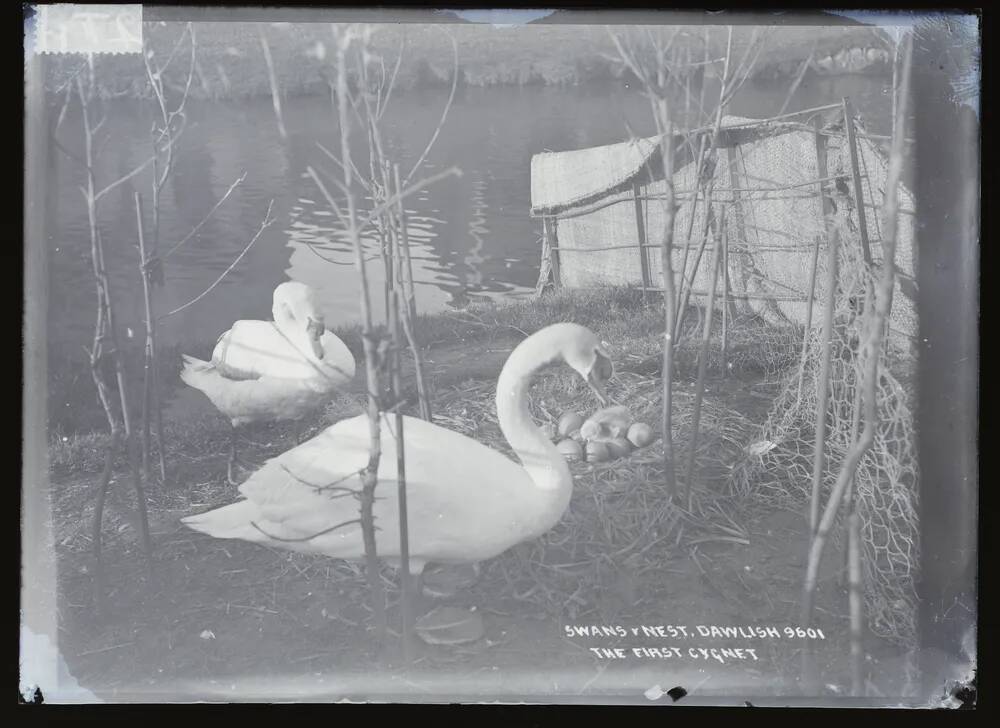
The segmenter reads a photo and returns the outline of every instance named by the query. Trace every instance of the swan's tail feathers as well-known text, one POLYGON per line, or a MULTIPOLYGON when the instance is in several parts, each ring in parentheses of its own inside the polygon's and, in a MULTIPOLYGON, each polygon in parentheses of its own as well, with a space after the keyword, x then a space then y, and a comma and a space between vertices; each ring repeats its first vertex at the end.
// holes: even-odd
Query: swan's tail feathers
POLYGON ((183 366, 180 373, 180 377, 186 384, 195 388, 202 389, 204 385, 205 376, 214 370, 214 365, 209 362, 204 361, 188 355, 182 355, 183 362, 183 366))
POLYGON ((269 539, 263 532, 253 525, 260 517, 258 508, 252 501, 244 500, 223 507, 181 519, 182 523, 195 530, 217 538, 228 539, 237 539, 255 542, 264 542, 269 539))

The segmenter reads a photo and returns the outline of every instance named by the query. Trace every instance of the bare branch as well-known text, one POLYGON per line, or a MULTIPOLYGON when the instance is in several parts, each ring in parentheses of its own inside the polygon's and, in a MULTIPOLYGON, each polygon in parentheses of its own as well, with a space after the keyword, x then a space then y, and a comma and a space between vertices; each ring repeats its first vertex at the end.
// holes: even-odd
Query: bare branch
POLYGON ((196 38, 192 23, 188 23, 189 34, 191 42, 190 45, 191 50, 188 76, 180 103, 171 117, 176 114, 183 114, 183 110, 189 97, 189 94, 195 72, 196 62, 196 38))
MULTIPOLYGON (((350 162, 352 169, 352 173, 367 191, 371 193, 372 187, 371 183, 362 176, 351 158, 350 162)), ((334 153, 326 148, 321 142, 317 142, 317 146, 335 163, 339 166, 342 173, 344 170, 344 164, 334 153)), ((343 187, 338 181, 338 184, 343 191, 343 187)))
POLYGON ((303 241, 306 248, 314 255, 325 262, 336 265, 343 265, 347 266, 354 265, 351 263, 340 263, 319 253, 315 248, 316 244, 305 241, 303 241))
POLYGON ((799 86, 815 55, 815 51, 812 51, 802 65, 786 96, 786 98, 779 111, 778 116, 783 115, 787 109, 790 102, 799 86))
POLYGON ((141 172, 156 159, 155 155, 150 157, 140 165, 122 177, 109 184, 99 191, 95 193, 94 197, 95 201, 101 198, 118 186, 132 178, 141 172))
POLYGON ((197 233, 208 221, 231 194, 236 187, 244 181, 247 174, 245 170, 230 186, 225 193, 201 221, 182 239, 169 250, 161 257, 164 260, 168 259, 172 254, 197 234, 197 233))
POLYGON ((400 48, 396 63, 392 73, 384 99, 381 103, 379 118, 384 114, 394 89, 404 52, 406 43, 405 29, 400 44, 400 48))
POLYGON ((166 71, 183 42, 185 37, 191 30, 191 23, 187 23, 185 29, 178 38, 167 58, 163 65, 158 69, 161 74, 166 71))
POLYGON ((363 473, 363 469, 351 472, 327 484, 314 484, 296 475, 284 464, 279 465, 285 472, 299 483, 313 489, 317 492, 321 492, 329 490, 337 491, 341 493, 340 495, 331 497, 343 497, 347 495, 360 495, 360 490, 340 486, 339 484, 363 473))
POLYGON ((437 126, 430 140, 419 158, 409 173, 403 181, 404 188, 419 169, 438 137, 452 105, 454 98, 457 86, 459 67, 458 47, 454 37, 449 35, 452 43, 454 63, 452 85, 450 92, 449 97, 437 126))
POLYGON ((272 224, 276 220, 270 217, 273 202, 273 198, 268 206, 267 212, 264 220, 253 237, 247 245, 224 272, 204 291, 193 299, 179 307, 157 318, 161 320, 177 313, 193 305, 202 299, 216 287, 235 267, 251 248, 266 228, 272 224))
POLYGON ((423 179, 408 188, 393 195, 375 207, 361 227, 365 227, 370 224, 381 214, 388 209, 398 201, 405 198, 422 189, 450 176, 462 177, 462 170, 454 166, 442 172, 423 179))
POLYGON ((269 533, 252 521, 250 523, 254 528, 269 538, 275 541, 291 543, 309 541, 332 532, 348 526, 362 523, 360 519, 351 519, 308 536, 299 538, 287 538, 279 537, 269 533))
POLYGON ((57 132, 65 118, 72 96, 73 87, 68 81, 65 85, 66 92, 64 101, 61 107, 60 112, 57 117, 57 120, 53 130, 53 136, 57 132))
POLYGON ((57 149, 74 161, 86 167, 86 162, 84 159, 70 151, 59 142, 57 138, 53 135, 51 138, 52 142, 57 149))

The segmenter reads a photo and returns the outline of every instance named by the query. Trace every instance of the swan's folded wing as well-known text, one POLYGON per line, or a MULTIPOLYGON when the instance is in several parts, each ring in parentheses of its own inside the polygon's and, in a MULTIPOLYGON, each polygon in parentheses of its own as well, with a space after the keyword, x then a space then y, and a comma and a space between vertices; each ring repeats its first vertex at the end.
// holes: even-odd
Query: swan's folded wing
MULTIPOLYGON (((280 530, 274 535, 303 538, 359 518, 360 510, 361 471, 368 465, 370 442, 367 417, 363 415, 336 423, 308 441, 269 461, 240 486, 240 492, 257 506, 262 518, 280 530)), ((416 418, 405 417, 404 435, 407 473, 407 490, 413 519, 423 508, 436 515, 440 503, 470 497, 488 501, 504 498, 508 488, 528 477, 523 469, 504 455, 461 434, 416 418)), ((391 522, 397 517, 396 499, 397 463, 395 418, 383 416, 381 432, 381 452, 375 512, 391 522)), ((389 521, 381 526, 387 531, 393 527, 389 521)))
POLYGON ((240 493, 257 506, 265 529, 269 526, 279 530, 273 534, 283 538, 304 538, 359 517, 360 471, 367 465, 368 454, 367 441, 354 437, 352 432, 337 434, 332 426, 310 440, 268 461, 240 486, 240 493))
POLYGON ((271 322, 246 320, 236 322, 229 331, 221 337, 213 353, 213 361, 225 375, 235 379, 257 378, 267 376, 289 379, 301 379, 316 376, 315 368, 305 358, 303 352, 298 350, 288 338, 271 322))
POLYGON ((257 380, 261 374, 250 367, 236 365, 234 359, 238 358, 233 355, 233 341, 235 337, 234 333, 241 322, 237 322, 233 327, 220 336, 213 352, 212 362, 222 376, 228 379, 241 381, 246 380, 257 380))

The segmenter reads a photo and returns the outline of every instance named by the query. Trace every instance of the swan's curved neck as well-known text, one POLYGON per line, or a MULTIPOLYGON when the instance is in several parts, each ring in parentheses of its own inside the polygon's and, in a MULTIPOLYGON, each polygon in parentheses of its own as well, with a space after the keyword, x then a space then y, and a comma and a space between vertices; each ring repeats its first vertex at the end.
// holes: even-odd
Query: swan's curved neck
POLYGON ((277 329, 286 339, 306 360, 316 364, 321 361, 314 355, 309 339, 309 334, 305 324, 292 316, 287 305, 282 303, 276 303, 273 308, 274 325, 277 329))
POLYGON ((554 359, 551 344, 546 338, 535 335, 522 342, 510 355, 498 379, 496 401, 499 425, 505 437, 539 490, 550 500, 557 519, 568 503, 572 488, 572 477, 564 459, 540 429, 535 425, 528 406, 528 392, 535 372, 554 359))

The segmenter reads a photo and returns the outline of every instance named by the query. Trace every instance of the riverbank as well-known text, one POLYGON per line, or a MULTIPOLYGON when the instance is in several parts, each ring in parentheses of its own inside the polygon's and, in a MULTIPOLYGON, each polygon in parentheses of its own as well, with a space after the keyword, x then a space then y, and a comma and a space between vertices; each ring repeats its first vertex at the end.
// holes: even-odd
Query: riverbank
MULTIPOLYGON (((552 322, 572 321, 589 327, 610 344, 618 372, 657 375, 662 336, 662 305, 658 296, 633 289, 609 289, 581 291, 565 290, 549 292, 538 300, 492 304, 473 304, 463 310, 420 316, 417 328, 428 384, 434 397, 471 382, 494 383, 506 357, 520 339, 552 322)), ((55 477, 100 473, 110 438, 96 397, 81 397, 80 388, 90 386, 89 370, 83 357, 60 360, 58 371, 50 371, 50 467, 55 477), (72 430, 59 422, 71 416, 77 428, 72 430)), ((208 403, 205 397, 179 383, 180 348, 161 350, 160 371, 165 404, 168 463, 175 453, 203 454, 224 452, 230 426, 208 403)), ((727 372, 753 377, 776 372, 796 357, 798 336, 765 331, 763 324, 752 321, 734 330, 729 342, 727 372)), ((352 387, 304 425, 310 434, 344 417, 362 413, 364 398, 362 376, 358 376, 352 387)), ((681 378, 693 379, 697 367, 698 313, 690 309, 677 353, 677 372, 681 378)), ((262 425, 250 430, 250 438, 285 446, 294 428, 286 425, 262 425)), ((353 352, 362 373, 360 329, 355 325, 335 331, 353 352)), ((141 373, 138 349, 129 359, 135 392, 141 373)), ((212 344, 184 346, 185 351, 209 358, 212 344)), ((714 371, 721 366, 719 340, 713 344, 710 365, 714 371)), ((416 395, 410 363, 403 382, 409 397, 416 395)))
MULTIPOLYGON (((794 336, 781 348, 750 320, 734 329, 727 367, 718 360, 719 342, 714 340, 691 485, 698 508, 682 517, 664 490, 662 438, 658 437, 661 381, 651 362, 662 342, 660 299, 632 289, 590 292, 558 291, 532 303, 471 307, 465 311, 420 319, 436 423, 510 454, 494 414, 495 380, 508 353, 526 334, 554 321, 571 320, 589 326, 607 341, 617 367, 608 395, 655 429, 655 442, 619 460, 603 463, 573 462, 574 492, 568 511, 552 532, 484 563, 478 581, 445 600, 449 605, 477 611, 484 619, 486 637, 470 645, 420 647, 413 668, 400 672, 394 650, 381 650, 372 633, 364 572, 354 564, 202 536, 182 527, 180 517, 234 501, 238 494, 224 481, 228 425, 211 409, 168 428, 168 482, 147 487, 156 579, 151 583, 145 573, 124 463, 117 463, 104 518, 104 568, 109 587, 106 613, 95 617, 90 530, 93 495, 107 438, 94 434, 53 443, 51 487, 59 580, 60 648, 79 682, 110 700, 141 700, 182 690, 186 699, 242 695, 263 679, 273 699, 276 679, 325 675, 334 681, 322 689, 358 696, 357 690, 436 694, 461 687, 448 671, 480 676, 465 688, 480 696, 494 689, 500 697, 538 690, 558 694, 640 694, 664 676, 652 663, 602 663, 589 648, 618 646, 618 642, 566 636, 566 624, 790 625, 794 622, 809 524, 798 513, 760 506, 731 492, 727 478, 743 457, 797 353, 794 336), (515 677, 528 669, 559 676, 559 684, 526 684, 515 677), (364 687, 351 682, 351 670, 367 675, 364 687)), ((822 688, 801 683, 797 651, 776 641, 711 640, 696 643, 706 650, 737 647, 755 649, 753 659, 709 662, 717 690, 769 696, 822 688)), ((821 572, 816 625, 825 637, 816 645, 824 684, 838 686, 848 681, 846 591, 837 580, 843 556, 831 548, 821 572)), ((541 423, 568 411, 586 412, 597 406, 586 384, 562 367, 541 371, 531 392, 532 414, 541 423)), ((674 397, 674 443, 680 454, 692 448, 696 316, 691 315, 679 348, 679 368, 674 397)), ((258 464, 294 446, 293 426, 264 426, 245 433, 242 457, 258 464)), ((309 425, 306 437, 331 421, 360 413, 364 393, 355 386, 309 425)), ((676 683, 701 659, 698 650, 666 665, 676 683)), ((897 694, 896 673, 872 674, 882 694, 897 694)), ((873 667, 897 654, 892 646, 872 641, 873 667)), ((391 626, 397 627, 398 591, 389 587, 391 626)), ((356 329, 341 334, 356 347, 356 329)))
MULTIPOLYGON (((389 72, 404 49, 396 84, 404 90, 451 84, 455 65, 450 38, 456 40, 461 84, 472 86, 521 85, 570 85, 621 78, 623 69, 611 61, 616 51, 605 26, 534 24, 515 27, 497 27, 479 24, 383 24, 375 26, 371 41, 372 53, 383 57, 389 72)), ((273 59, 278 86, 284 96, 330 93, 327 81, 333 47, 329 26, 317 23, 290 23, 202 22, 193 24, 197 41, 191 97, 205 99, 234 99, 268 96, 271 91, 259 33, 263 29, 273 59)), ((888 70, 878 53, 890 47, 884 32, 870 26, 776 26, 765 29, 768 41, 757 60, 755 75, 769 79, 794 78, 802 62, 812 54, 814 72, 824 74, 888 70)), ((143 63, 137 56, 105 55, 95 59, 96 76, 101 97, 146 98, 149 94, 143 63)), ((185 23, 160 21, 144 23, 144 33, 158 60, 169 56, 184 33, 185 23)), ((80 64, 79 57, 49 57, 47 87, 58 90, 80 64)), ((165 76, 168 86, 178 91, 186 81, 189 65, 188 44, 184 38, 165 76)), ((708 31, 711 54, 718 58, 725 50, 725 29, 715 26, 708 31)), ((738 26, 734 34, 734 53, 738 59, 751 35, 748 27, 738 26)), ((692 25, 693 46, 702 40, 692 25)))

